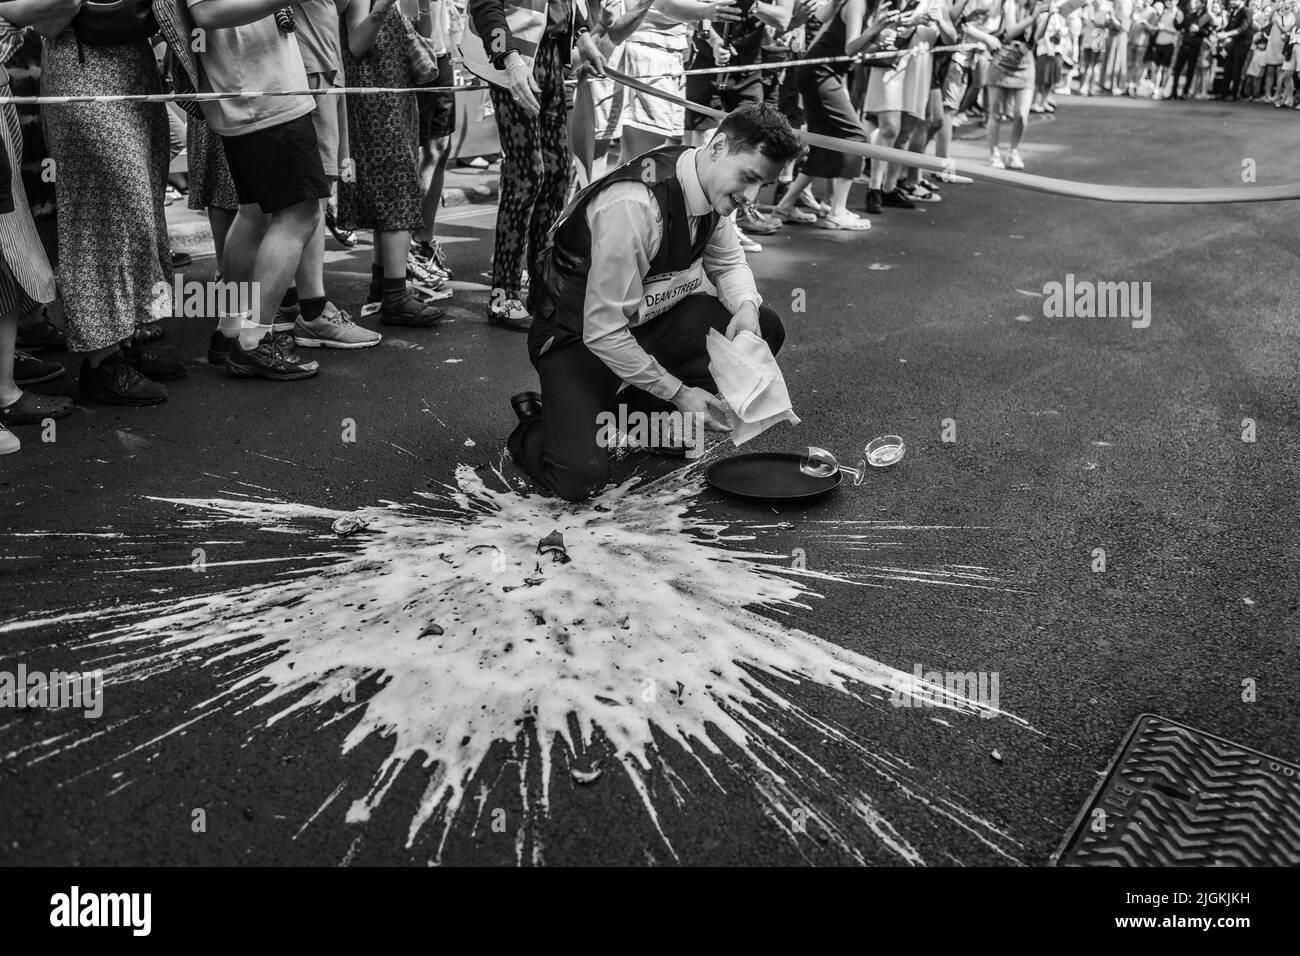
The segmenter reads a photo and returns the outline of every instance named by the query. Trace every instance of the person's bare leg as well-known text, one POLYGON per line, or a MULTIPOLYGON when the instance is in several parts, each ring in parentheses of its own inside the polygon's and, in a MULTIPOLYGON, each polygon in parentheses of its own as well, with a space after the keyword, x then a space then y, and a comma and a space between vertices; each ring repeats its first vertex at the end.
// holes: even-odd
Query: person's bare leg
POLYGON ((207 213, 214 243, 215 255, 218 271, 222 271, 224 253, 227 237, 236 217, 236 212, 215 207, 208 207, 207 213))
MULTIPOLYGON (((877 127, 874 133, 874 138, 873 142, 877 145, 889 147, 893 146, 898 137, 901 127, 901 113, 897 111, 884 111, 877 114, 877 127)), ((871 167, 870 188, 876 190, 881 190, 888 174, 892 171, 892 164, 873 160, 871 167)))
POLYGON ((320 202, 321 212, 315 230, 304 247, 295 276, 294 284, 297 289, 299 300, 321 298, 325 297, 324 270, 325 236, 324 212, 329 200, 323 198, 320 202))
POLYGON ((813 177, 801 172, 794 180, 780 202, 773 208, 791 215, 795 210, 797 200, 804 190, 812 184, 813 177))
POLYGON ((13 378, 18 318, 16 312, 0 317, 0 406, 7 406, 18 400, 23 393, 13 378))
POLYGON ((257 252, 271 224, 271 217, 263 213, 258 205, 252 204, 241 205, 226 236, 221 263, 221 269, 224 280, 228 282, 248 282, 253 280, 257 252))
MULTIPOLYGON (((627 126, 623 127, 622 140, 619 163, 623 164, 647 151, 667 144, 672 141, 669 137, 656 133, 627 126)), ((711 137, 713 131, 709 129, 707 136, 711 137)))
POLYGON ((844 218, 850 216, 847 204, 853 180, 849 178, 833 178, 831 188, 831 206, 830 217, 837 218, 844 218))
POLYGON ((450 137, 431 137, 423 145, 421 152, 420 180, 423 190, 422 211, 425 227, 414 234, 414 239, 424 242, 433 242, 437 214, 440 208, 445 178, 445 170, 450 147, 450 137))
POLYGON ((257 285, 260 322, 270 322, 292 282, 306 248, 320 223, 322 211, 318 200, 309 200, 272 214, 261 243, 257 247, 253 258, 252 279, 257 285))
POLYGON ((375 237, 377 264, 381 265, 385 277, 404 277, 406 273, 407 258, 410 248, 412 234, 408 231, 396 231, 392 232, 376 232, 375 237))

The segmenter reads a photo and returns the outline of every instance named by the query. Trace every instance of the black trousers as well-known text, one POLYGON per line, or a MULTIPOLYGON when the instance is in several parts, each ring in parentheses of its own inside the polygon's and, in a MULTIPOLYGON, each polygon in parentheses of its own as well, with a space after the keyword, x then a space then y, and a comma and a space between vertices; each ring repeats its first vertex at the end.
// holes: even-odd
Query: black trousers
POLYGON ((1244 79, 1244 71, 1252 46, 1248 38, 1244 43, 1238 38, 1233 38, 1237 40, 1229 45, 1225 65, 1225 96, 1230 96, 1235 99, 1239 96, 1241 85, 1244 79))
MULTIPOLYGON (((621 382, 617 375, 580 340, 541 355, 535 362, 541 383, 543 413, 520 423, 506 442, 514 460, 539 486, 569 501, 582 501, 599 491, 608 481, 610 469, 607 449, 598 444, 598 415, 616 409, 615 399, 621 382)), ((686 385, 716 392, 716 385, 708 371, 707 336, 711 328, 724 333, 733 315, 713 296, 695 294, 660 316, 631 331, 640 346, 686 385)), ((619 399, 629 410, 650 413, 673 410, 673 405, 638 388, 628 388, 619 399)), ((760 333, 775 355, 784 342, 784 328, 778 315, 765 305, 759 309, 760 333)))
POLYGON ((1185 40, 1180 46, 1175 59, 1173 69, 1173 96, 1179 96, 1179 82, 1182 74, 1186 73, 1186 83, 1181 95, 1189 94, 1194 78, 1202 47, 1200 42, 1191 43, 1185 40))

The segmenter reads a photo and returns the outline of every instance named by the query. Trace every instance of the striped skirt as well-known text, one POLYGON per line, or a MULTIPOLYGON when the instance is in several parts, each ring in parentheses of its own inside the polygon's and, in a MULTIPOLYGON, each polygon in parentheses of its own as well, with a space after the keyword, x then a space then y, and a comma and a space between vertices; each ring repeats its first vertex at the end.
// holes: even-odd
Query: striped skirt
MULTIPOLYGON (((57 295, 55 278, 33 221, 20 172, 22 164, 22 133, 16 110, 11 104, 4 104, 0 109, 0 136, 12 170, 12 190, 15 208, 14 213, 0 214, 0 315, 25 314, 41 304, 53 301, 57 295)), ((0 97, 12 96, 7 75, 0 66, 0 97)))

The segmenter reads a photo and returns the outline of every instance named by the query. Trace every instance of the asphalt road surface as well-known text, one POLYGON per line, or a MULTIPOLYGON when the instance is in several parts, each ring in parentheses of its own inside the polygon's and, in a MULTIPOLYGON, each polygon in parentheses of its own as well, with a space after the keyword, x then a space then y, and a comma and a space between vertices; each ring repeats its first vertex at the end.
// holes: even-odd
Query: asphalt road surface
MULTIPOLYGON (((946 186, 943 204, 880 215, 867 235, 787 227, 750 258, 764 295, 788 321, 781 363, 801 425, 776 427, 744 450, 793 450, 814 443, 851 461, 874 435, 904 435, 907 458, 811 505, 781 509, 731 502, 659 459, 621 458, 616 477, 643 481, 586 509, 528 496, 503 452, 510 394, 534 382, 521 337, 482 322, 495 206, 450 209, 438 226, 458 275, 448 323, 432 330, 388 330, 375 350, 324 354, 318 378, 286 384, 234 380, 203 362, 209 322, 170 319, 167 341, 191 366, 164 406, 136 411, 89 404, 59 424, 53 443, 24 428, 22 452, 0 460, 0 671, 105 671, 101 711, 29 708, 0 711, 0 861, 43 864, 809 863, 1042 865, 1057 847, 1135 716, 1154 711, 1293 761, 1300 752, 1297 361, 1296 204, 1164 207, 1091 203, 979 184, 946 186), (1128 317, 1046 317, 1044 287, 1069 277, 1149 288, 1150 326, 1128 317), (939 705, 907 684, 916 670, 982 674, 983 699, 939 705), (530 543, 561 529, 572 561, 554 565, 530 543), (338 539, 329 522, 352 511, 369 517, 371 532, 338 539)), ((1124 185, 1239 186, 1247 159, 1261 184, 1295 181, 1296 114, 1248 105, 1076 99, 1030 129, 1023 151, 1032 173, 1124 185)), ((358 314, 371 252, 330 246, 330 296, 358 314)), ((982 159, 979 140, 960 140, 957 159, 982 159)), ((190 278, 211 278, 211 257, 199 259, 190 278)))

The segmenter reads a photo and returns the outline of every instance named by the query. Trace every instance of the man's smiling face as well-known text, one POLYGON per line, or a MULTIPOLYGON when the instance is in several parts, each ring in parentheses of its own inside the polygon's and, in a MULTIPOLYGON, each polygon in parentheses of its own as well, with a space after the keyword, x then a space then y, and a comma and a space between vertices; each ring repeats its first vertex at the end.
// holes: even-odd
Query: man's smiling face
POLYGON ((783 165, 755 150, 742 150, 732 153, 728 151, 729 146, 726 134, 718 134, 701 150, 700 183, 712 208, 722 216, 729 215, 745 202, 754 203, 762 186, 775 181, 783 165))

